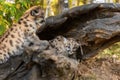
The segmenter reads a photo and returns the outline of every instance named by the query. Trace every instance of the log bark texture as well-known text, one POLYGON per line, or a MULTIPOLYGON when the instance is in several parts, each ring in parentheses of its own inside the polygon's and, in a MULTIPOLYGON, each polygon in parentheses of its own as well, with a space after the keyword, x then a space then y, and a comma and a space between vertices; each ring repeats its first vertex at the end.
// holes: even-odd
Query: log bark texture
MULTIPOLYGON (((90 58, 93 57, 98 54, 100 50, 107 48, 113 44, 120 41, 120 4, 104 3, 100 4, 90 4, 73 8, 64 13, 60 14, 60 15, 48 17, 45 24, 38 30, 37 34, 41 40, 46 40, 50 43, 49 45, 41 44, 40 49, 42 49, 38 51, 32 50, 27 49, 22 55, 13 57, 6 63, 0 65, 0 80, 83 80, 80 75, 82 75, 80 70, 81 66, 80 65, 79 60, 85 60, 90 58), (56 48, 59 44, 52 46, 51 41, 55 40, 57 36, 62 36, 64 40, 57 41, 63 43, 60 45, 64 45, 68 44, 70 38, 74 39, 73 44, 75 40, 80 46, 72 56, 67 53, 68 52, 62 54, 60 53, 59 52, 56 48), (46 46, 46 49, 42 48, 46 46), (67 43, 65 42, 67 39, 67 43)), ((62 47, 65 49, 66 47, 67 46, 62 47)))
POLYGON ((88 58, 96 55, 99 51, 109 47, 111 45, 116 42, 120 41, 120 23, 119 25, 120 18, 119 20, 120 15, 119 10, 120 12, 120 4, 104 3, 100 4, 90 4, 78 7, 73 8, 68 11, 68 12, 58 15, 59 16, 49 17, 47 20, 48 23, 46 27, 42 32, 38 33, 38 35, 40 38, 41 39, 49 40, 54 38, 55 37, 59 35, 61 35, 67 38, 73 38, 77 40, 81 43, 83 50, 84 54, 83 59, 87 59, 88 58))

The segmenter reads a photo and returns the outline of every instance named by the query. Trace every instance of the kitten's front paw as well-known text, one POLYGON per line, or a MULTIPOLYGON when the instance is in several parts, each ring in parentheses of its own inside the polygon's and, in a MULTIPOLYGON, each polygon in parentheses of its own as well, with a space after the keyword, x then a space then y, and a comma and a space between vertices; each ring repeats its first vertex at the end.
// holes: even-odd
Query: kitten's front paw
POLYGON ((9 55, 7 54, 0 54, 0 64, 7 62, 8 58, 9 60, 9 55))
POLYGON ((47 48, 49 46, 49 42, 45 40, 42 40, 38 42, 37 46, 39 46, 39 50, 43 50, 47 48))
POLYGON ((42 41, 41 39, 41 41, 33 43, 34 44, 28 47, 30 51, 31 50, 34 51, 38 51, 39 52, 44 50, 48 48, 49 46, 49 42, 44 40, 42 41))

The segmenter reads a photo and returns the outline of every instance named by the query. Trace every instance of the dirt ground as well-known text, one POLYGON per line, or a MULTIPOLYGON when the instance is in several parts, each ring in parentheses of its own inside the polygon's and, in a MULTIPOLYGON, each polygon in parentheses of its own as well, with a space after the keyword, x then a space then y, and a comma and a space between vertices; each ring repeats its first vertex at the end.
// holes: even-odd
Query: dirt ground
POLYGON ((81 75, 81 76, 80 80, 120 80, 120 59, 113 57, 108 57, 110 56, 107 57, 97 58, 90 60, 89 61, 80 63, 79 72, 81 75))

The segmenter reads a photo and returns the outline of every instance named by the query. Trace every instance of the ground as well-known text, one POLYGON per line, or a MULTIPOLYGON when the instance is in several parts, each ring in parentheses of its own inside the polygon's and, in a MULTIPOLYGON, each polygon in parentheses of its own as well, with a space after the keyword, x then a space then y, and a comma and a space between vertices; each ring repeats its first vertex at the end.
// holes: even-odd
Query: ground
POLYGON ((97 58, 87 61, 88 62, 84 62, 80 63, 79 67, 80 69, 79 70, 82 75, 81 74, 82 78, 81 80, 120 80, 120 60, 114 57, 110 57, 108 56, 106 57, 97 58))

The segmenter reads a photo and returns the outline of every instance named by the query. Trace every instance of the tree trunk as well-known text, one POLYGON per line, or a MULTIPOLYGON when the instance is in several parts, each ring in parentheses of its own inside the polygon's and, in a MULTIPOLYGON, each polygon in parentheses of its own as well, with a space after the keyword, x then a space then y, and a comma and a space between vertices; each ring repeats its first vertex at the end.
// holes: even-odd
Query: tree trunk
POLYGON ((58 0, 59 2, 59 13, 61 13, 67 11, 69 8, 68 0, 58 0))

